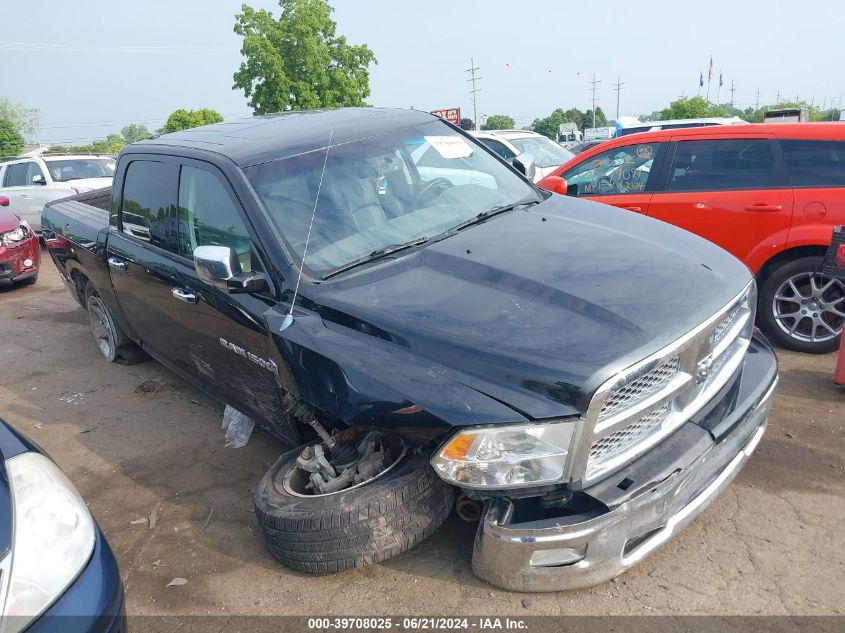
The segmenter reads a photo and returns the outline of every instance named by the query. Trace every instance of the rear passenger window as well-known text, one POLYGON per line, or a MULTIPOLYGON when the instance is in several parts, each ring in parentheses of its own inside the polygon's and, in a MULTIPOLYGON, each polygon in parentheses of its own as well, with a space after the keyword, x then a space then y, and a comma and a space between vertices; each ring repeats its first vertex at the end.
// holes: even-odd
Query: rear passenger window
POLYGON ((811 140, 781 140, 781 146, 792 187, 845 187, 845 142, 841 141, 811 140))
POLYGON ((766 139, 709 139, 705 140, 683 141, 678 143, 670 168, 667 191, 708 191, 754 189, 768 188, 775 185, 773 171, 774 160, 770 142, 766 139))
POLYGON ((123 189, 122 218, 121 228, 122 232, 159 247, 175 252, 176 233, 175 220, 177 165, 170 163, 140 160, 130 163, 127 170, 123 189))
POLYGON ((182 165, 179 186, 179 254, 192 259, 195 247, 202 245, 213 245, 226 246, 235 250, 239 258, 242 270, 250 271, 255 269, 251 260, 251 241, 235 202, 230 195, 226 186, 218 176, 206 170, 187 165, 182 165))
POLYGON ((20 163, 16 164, 10 165, 7 168, 3 186, 8 187, 24 186, 28 183, 26 181, 27 167, 28 163, 20 163))

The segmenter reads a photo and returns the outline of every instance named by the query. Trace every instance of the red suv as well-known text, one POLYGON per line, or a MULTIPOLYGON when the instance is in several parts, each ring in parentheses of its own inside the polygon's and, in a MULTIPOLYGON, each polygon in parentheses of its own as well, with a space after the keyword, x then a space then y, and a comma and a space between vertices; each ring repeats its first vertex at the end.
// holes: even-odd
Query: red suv
POLYGON ((835 350, 845 322, 845 282, 820 275, 820 268, 835 225, 845 224, 845 123, 802 123, 691 128, 639 133, 612 140, 582 153, 537 184, 549 190, 594 200, 660 219, 709 239, 745 262, 757 278, 759 290, 758 322, 771 338, 790 349, 819 353, 835 350))

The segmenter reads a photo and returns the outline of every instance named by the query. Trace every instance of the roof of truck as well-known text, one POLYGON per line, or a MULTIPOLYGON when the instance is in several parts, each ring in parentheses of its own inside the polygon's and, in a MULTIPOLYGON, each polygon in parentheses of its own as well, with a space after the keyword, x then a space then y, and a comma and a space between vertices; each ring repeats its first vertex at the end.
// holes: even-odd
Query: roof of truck
POLYGON ((276 114, 244 118, 172 133, 133 144, 146 146, 155 145, 186 147, 209 150, 226 156, 242 167, 284 158, 327 147, 331 132, 333 146, 373 136, 394 129, 441 120, 425 111, 369 107, 320 110, 299 110, 276 114))

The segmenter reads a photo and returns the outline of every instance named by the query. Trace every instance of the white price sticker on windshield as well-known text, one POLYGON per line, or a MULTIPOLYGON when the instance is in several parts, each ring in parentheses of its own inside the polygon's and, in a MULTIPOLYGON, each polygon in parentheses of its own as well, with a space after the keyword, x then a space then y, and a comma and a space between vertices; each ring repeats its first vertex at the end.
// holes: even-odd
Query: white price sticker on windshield
POLYGON ((472 154, 473 150, 471 146, 462 138, 458 136, 425 136, 424 139, 445 159, 467 158, 472 154))

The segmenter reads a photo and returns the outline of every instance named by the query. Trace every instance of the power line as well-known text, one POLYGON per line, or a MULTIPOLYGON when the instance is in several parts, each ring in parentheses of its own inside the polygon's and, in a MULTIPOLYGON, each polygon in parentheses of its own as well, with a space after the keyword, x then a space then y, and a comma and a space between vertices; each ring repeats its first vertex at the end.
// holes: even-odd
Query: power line
POLYGON ((471 57, 471 67, 464 72, 470 73, 471 77, 468 81, 472 83, 472 89, 469 93, 472 95, 474 116, 473 124, 477 132, 479 129, 477 106, 477 94, 481 89, 477 87, 477 82, 481 80, 481 77, 476 77, 476 72, 480 70, 480 67, 476 67, 474 63, 474 58, 471 57))
POLYGON ((621 87, 625 85, 621 80, 621 76, 618 76, 616 84, 614 84, 614 89, 617 93, 616 118, 617 122, 619 118, 620 108, 620 101, 621 87))
POLYGON ((731 94, 730 107, 730 112, 731 116, 733 116, 734 110, 734 94, 736 89, 734 86, 734 81, 732 78, 731 82, 731 86, 730 90, 731 94))
POLYGON ((229 48, 198 46, 127 46, 93 45, 48 44, 17 42, 0 42, 0 50, 63 53, 92 53, 96 54, 113 53, 147 54, 152 53, 210 53, 231 52, 235 49, 229 48))
POLYGON ((596 93, 597 87, 601 82, 601 80, 595 80, 595 72, 593 75, 593 80, 590 82, 591 86, 592 96, 591 100, 592 104, 592 127, 595 128, 596 124, 596 93))

